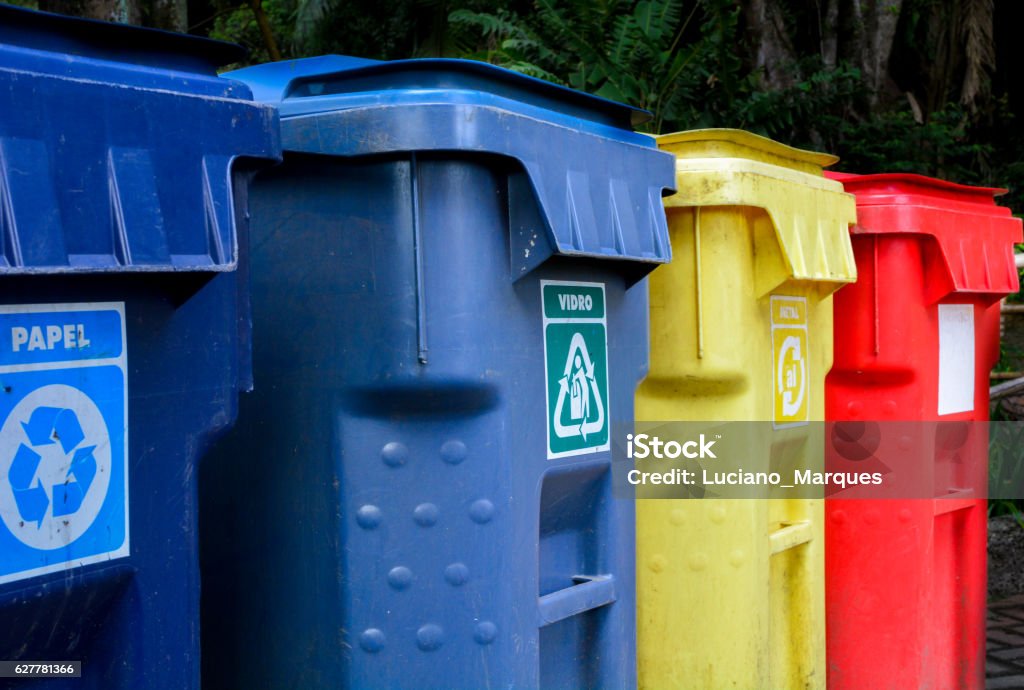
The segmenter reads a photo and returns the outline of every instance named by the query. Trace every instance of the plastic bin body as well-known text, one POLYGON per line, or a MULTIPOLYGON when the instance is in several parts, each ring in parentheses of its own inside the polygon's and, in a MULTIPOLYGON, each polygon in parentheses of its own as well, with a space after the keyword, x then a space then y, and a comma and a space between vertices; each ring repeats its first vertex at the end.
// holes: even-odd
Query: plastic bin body
POLYGON ((250 384, 248 304, 238 246, 245 236, 245 194, 251 163, 237 157, 275 158, 278 148, 276 114, 247 100, 248 88, 216 77, 216 66, 239 58, 237 47, 168 34, 5 8, 0 8, 0 433, 0 657, 6 661, 82 661, 82 678, 0 682, 20 688, 196 688, 199 684, 199 589, 196 475, 210 442, 234 419, 238 391, 250 384))
MULTIPOLYGON (((651 275, 651 371, 636 393, 638 421, 773 421, 792 443, 806 422, 823 419, 823 379, 832 362, 832 292, 855 276, 847 229, 854 218, 853 200, 820 172, 833 157, 801 151, 737 130, 702 130, 660 137, 659 146, 677 156, 677 195, 665 199, 674 261, 651 275), (777 378, 773 324, 780 326, 780 303, 797 304, 803 319, 803 358, 807 365, 801 410, 782 410, 777 378)), ((638 625, 640 688, 755 688, 822 687, 824 680, 823 504, 818 500, 686 500, 646 499, 638 500, 638 625)), ((772 449, 784 439, 773 432, 772 449)))
POLYGON ((628 687, 635 684, 634 521, 632 502, 612 500, 608 423, 633 419, 633 391, 647 365, 647 290, 643 275, 670 256, 661 197, 673 184, 671 159, 629 128, 630 109, 477 63, 444 60, 377 63, 329 57, 285 65, 277 90, 268 87, 280 65, 236 73, 269 99, 281 94, 285 164, 257 178, 253 188, 254 396, 243 401, 239 426, 225 439, 204 506, 204 625, 211 625, 204 681, 222 688, 521 688, 628 687), (560 422, 585 417, 588 437, 554 428, 550 416, 557 409, 560 422), (579 378, 574 333, 582 335, 592 367, 579 378))
MULTIPOLYGON (((851 232, 860 280, 837 295, 835 302, 836 363, 826 383, 826 415, 830 421, 885 422, 983 421, 988 419, 988 376, 999 355, 999 299, 1019 289, 1012 244, 1021 240, 1021 222, 993 201, 998 190, 967 187, 912 174, 836 175, 857 198, 858 222, 851 232)), ((883 438, 875 456, 886 464, 904 463, 913 476, 931 476, 936 497, 958 491, 963 497, 919 498, 915 487, 905 499, 835 499, 827 502, 826 548, 829 688, 983 687, 985 671, 987 433, 982 424, 969 427, 966 437, 945 443, 936 424, 908 425, 899 439, 883 438)))

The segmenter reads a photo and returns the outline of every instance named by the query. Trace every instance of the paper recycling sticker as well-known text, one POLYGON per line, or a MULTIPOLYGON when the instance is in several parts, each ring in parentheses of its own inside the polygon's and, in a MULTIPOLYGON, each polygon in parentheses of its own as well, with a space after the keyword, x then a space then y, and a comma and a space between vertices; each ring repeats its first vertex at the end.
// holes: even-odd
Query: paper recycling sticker
POLYGON ((608 450, 610 446, 609 421, 609 388, 607 354, 607 327, 604 283, 541 281, 547 406, 547 455, 551 459, 608 450))
POLYGON ((809 364, 807 310, 807 301, 805 297, 782 296, 773 295, 770 299, 773 358, 773 379, 774 403, 773 424, 776 429, 809 423, 809 364))
POLYGON ((123 303, 64 304, 0 306, 0 574, 0 584, 129 555, 127 436, 127 360, 123 303))

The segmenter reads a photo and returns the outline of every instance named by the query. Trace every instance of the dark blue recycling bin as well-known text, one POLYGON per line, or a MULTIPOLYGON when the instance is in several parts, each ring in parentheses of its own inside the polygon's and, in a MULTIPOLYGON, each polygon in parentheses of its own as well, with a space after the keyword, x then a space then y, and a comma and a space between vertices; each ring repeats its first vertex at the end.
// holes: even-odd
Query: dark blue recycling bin
POLYGON ((631 127, 639 111, 480 63, 448 59, 381 63, 332 56, 249 68, 231 74, 281 110, 284 164, 257 177, 251 190, 255 393, 242 399, 238 425, 219 446, 202 479, 204 683, 215 688, 622 688, 635 686, 634 505, 611 497, 610 423, 632 420, 634 390, 647 368, 647 273, 670 256, 661 196, 674 186, 674 161, 631 127))
POLYGON ((80 679, 0 680, 0 688, 178 689, 199 687, 199 584, 196 480, 208 446, 234 420, 238 392, 251 383, 250 323, 245 267, 247 185, 260 160, 279 156, 277 119, 273 109, 252 103, 248 87, 216 77, 216 66, 240 59, 237 47, 158 32, 42 14, 0 6, 0 657, 0 661, 81 661, 80 679))

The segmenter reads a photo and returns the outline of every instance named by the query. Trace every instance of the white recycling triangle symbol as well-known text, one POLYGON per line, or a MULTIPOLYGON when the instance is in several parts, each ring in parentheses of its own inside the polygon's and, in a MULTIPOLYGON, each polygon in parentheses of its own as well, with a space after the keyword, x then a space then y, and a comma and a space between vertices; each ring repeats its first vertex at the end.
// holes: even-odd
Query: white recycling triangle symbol
POLYGON ((589 356, 584 338, 580 332, 573 334, 569 349, 563 376, 559 381, 560 390, 553 417, 553 425, 555 433, 559 438, 567 438, 579 436, 586 440, 588 434, 600 432, 604 428, 605 416, 601 393, 594 376, 594 365, 589 356), (570 415, 570 424, 562 425, 562 416, 567 397, 569 399, 570 415), (593 410, 590 404, 593 399, 593 410), (593 421, 587 421, 593 416, 593 421))

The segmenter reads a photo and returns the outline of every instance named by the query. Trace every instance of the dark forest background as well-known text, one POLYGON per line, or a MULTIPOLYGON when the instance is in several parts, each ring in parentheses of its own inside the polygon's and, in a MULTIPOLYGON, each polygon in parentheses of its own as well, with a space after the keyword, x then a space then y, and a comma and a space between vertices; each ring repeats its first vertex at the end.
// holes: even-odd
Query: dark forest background
POLYGON ((180 31, 241 43, 249 49, 251 63, 332 52, 381 59, 438 56, 480 59, 651 110, 655 116, 647 129, 656 132, 714 126, 745 128, 797 146, 837 153, 842 159, 838 169, 862 172, 913 171, 969 183, 1011 187, 1010 206, 1024 209, 1024 52, 1016 48, 1024 21, 1024 1, 1007 0, 514 0, 505 3, 490 0, 21 0, 15 3, 40 9, 180 31))

